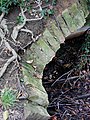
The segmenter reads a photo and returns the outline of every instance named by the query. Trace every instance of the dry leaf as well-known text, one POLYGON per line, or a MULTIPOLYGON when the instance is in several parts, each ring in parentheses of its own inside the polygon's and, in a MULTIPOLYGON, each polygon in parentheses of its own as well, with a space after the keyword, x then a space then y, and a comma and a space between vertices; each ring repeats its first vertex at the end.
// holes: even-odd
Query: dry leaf
POLYGON ((29 64, 32 64, 33 62, 33 60, 32 60, 25 61, 29 64))
POLYGON ((3 119, 6 120, 8 119, 9 114, 7 110, 3 112, 3 119))

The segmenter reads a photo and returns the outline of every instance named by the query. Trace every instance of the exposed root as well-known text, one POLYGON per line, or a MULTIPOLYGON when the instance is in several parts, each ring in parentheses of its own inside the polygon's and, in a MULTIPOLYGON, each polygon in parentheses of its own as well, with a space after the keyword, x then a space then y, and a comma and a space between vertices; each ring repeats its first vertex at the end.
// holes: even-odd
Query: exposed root
POLYGON ((22 29, 19 31, 27 32, 25 33, 30 33, 31 35, 31 37, 34 43, 41 35, 41 34, 35 38, 34 39, 34 35, 32 31, 28 29, 22 29))
POLYGON ((22 16, 24 19, 23 23, 21 24, 19 24, 13 28, 13 32, 12 32, 11 37, 15 43, 19 32, 21 28, 23 28, 26 23, 26 16, 24 14, 23 8, 21 8, 21 12, 22 16))
POLYGON ((12 40, 7 39, 6 35, 9 33, 8 27, 7 26, 6 19, 3 19, 5 14, 6 13, 2 13, 0 17, 0 36, 1 40, 0 47, 2 49, 0 54, 2 54, 4 51, 4 49, 7 49, 7 51, 5 52, 9 53, 7 52, 8 50, 11 54, 12 52, 12 55, 3 66, 1 69, 0 74, 0 78, 2 77, 5 72, 7 68, 11 63, 11 61, 12 63, 15 59, 16 61, 18 56, 15 50, 11 47, 10 43, 11 43, 15 46, 13 47, 17 46, 15 47, 19 46, 19 47, 23 49, 20 45, 20 44, 18 45, 19 41, 16 41, 17 38, 20 31, 26 32, 31 34, 31 37, 34 43, 41 35, 41 34, 35 37, 34 36, 33 31, 28 29, 24 29, 24 28, 26 24, 26 22, 37 21, 42 19, 43 17, 41 14, 42 9, 41 5, 42 5, 41 1, 36 0, 35 3, 37 4, 36 8, 37 7, 39 12, 40 12, 38 15, 37 11, 37 9, 36 11, 33 7, 33 9, 35 13, 34 18, 28 19, 26 18, 25 13, 26 11, 27 13, 27 9, 25 7, 25 9, 21 7, 20 6, 21 13, 19 15, 23 17, 23 23, 20 23, 16 25, 13 29, 11 36, 12 40))
MULTIPOLYGON (((33 31, 24 29, 22 28, 25 26, 26 22, 37 21, 42 19, 43 17, 44 16, 39 17, 39 16, 35 18, 29 19, 26 18, 25 13, 27 10, 26 8, 24 11, 22 7, 20 7, 21 13, 20 14, 23 18, 24 19, 23 23, 21 23, 14 27, 12 32, 11 37, 15 43, 18 36, 19 31, 29 32, 32 36, 32 40, 35 41, 34 36, 33 38, 34 34, 33 36, 33 31), (22 30, 21 31, 21 29, 22 29, 22 30)), ((42 11, 41 2, 39 1, 35 1, 37 4, 39 8, 39 11, 42 11)))
POLYGON ((13 56, 7 60, 7 61, 2 68, 0 72, 0 79, 2 77, 6 70, 9 64, 15 60, 16 58, 17 60, 17 53, 15 51, 10 45, 7 41, 7 40, 3 31, 2 30, 1 28, 0 30, 0 36, 5 45, 6 48, 10 51, 11 51, 13 56))

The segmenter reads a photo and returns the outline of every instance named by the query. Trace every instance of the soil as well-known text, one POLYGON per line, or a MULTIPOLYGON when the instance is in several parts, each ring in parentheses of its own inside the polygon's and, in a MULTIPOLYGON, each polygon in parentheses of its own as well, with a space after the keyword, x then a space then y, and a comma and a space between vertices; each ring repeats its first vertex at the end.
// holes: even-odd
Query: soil
POLYGON ((78 37, 66 40, 64 44, 61 44, 61 46, 59 50, 57 51, 55 56, 50 63, 47 64, 43 72, 43 80, 42 78, 43 85, 45 88, 48 94, 48 98, 50 103, 47 109, 50 115, 53 115, 57 117, 57 120, 89 120, 90 118, 90 29, 89 29, 82 35, 78 37), (86 47, 89 51, 87 53, 86 47), (88 47, 87 45, 88 43, 88 47))
MULTIPOLYGON (((21 87, 23 83, 20 82, 20 80, 22 77, 21 68, 21 64, 20 66, 21 61, 19 59, 19 64, 17 63, 16 65, 16 61, 13 61, 8 67, 5 73, 1 79, 0 77, 0 92, 5 86, 10 87, 12 87, 16 92, 20 92, 21 88, 21 87)), ((46 26, 47 22, 51 21, 49 20, 54 18, 53 17, 53 16, 49 16, 47 19, 39 20, 41 21, 27 23, 25 27, 26 27, 31 30, 33 30, 34 34, 34 36, 36 36, 42 33, 43 33, 44 30, 46 26)), ((27 46, 32 44, 33 42, 31 38, 31 35, 28 34, 23 32, 20 32, 18 36, 17 41, 19 41, 21 43, 19 47, 19 44, 17 47, 12 44, 13 43, 9 41, 11 45, 17 52, 22 57, 20 50, 21 49, 20 46, 23 48, 26 48, 27 46)), ((24 118, 23 102, 21 101, 17 102, 14 107, 10 108, 9 112, 10 116, 9 115, 9 120, 23 120, 24 118)), ((7 19, 7 24, 10 32, 8 37, 9 37, 11 40, 10 35, 14 26, 16 25, 17 17, 19 15, 20 11, 19 7, 17 6, 11 8, 9 14, 4 17, 7 19)), ((54 16, 56 16, 59 14, 61 14, 64 9, 68 7, 76 1, 74 0, 64 0, 62 1, 58 0, 56 6, 54 6, 55 12, 54 16)), ((5 49, 1 55, 0 53, 0 67, 1 69, 3 65, 4 65, 7 60, 7 59, 11 57, 11 54, 7 53, 5 49), (2 60, 4 59, 5 61, 2 60)), ((2 105, 0 105, 0 120, 4 119, 2 118, 2 114, 3 110, 4 110, 2 105)), ((60 71, 60 74, 57 74, 54 79, 58 78, 61 73, 62 75, 64 67, 62 70, 62 74, 60 71)), ((52 71, 53 72, 52 66, 49 68, 51 69, 50 71, 50 75, 52 75, 51 72, 52 71)), ((3 49, 3 45, 1 49, 0 47, 0 52, 3 49)), ((59 70, 59 65, 57 65, 58 66, 54 69, 58 68, 59 70)), ((53 62, 49 63, 52 64, 52 63, 53 62)), ((60 64, 59 61, 58 64, 60 64)), ((68 70, 64 69, 66 70, 65 72, 68 70)), ((44 5, 46 5, 45 3, 44 5)), ((24 59, 23 57, 22 59, 24 59)), ((72 65, 71 66, 72 68, 72 65)))

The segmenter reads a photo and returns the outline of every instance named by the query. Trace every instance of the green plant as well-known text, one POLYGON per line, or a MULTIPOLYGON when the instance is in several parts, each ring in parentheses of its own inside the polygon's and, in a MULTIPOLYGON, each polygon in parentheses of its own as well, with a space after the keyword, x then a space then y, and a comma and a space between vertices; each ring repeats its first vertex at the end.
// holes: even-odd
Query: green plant
POLYGON ((90 10, 90 0, 86 0, 88 8, 89 12, 90 10))
MULTIPOLYGON (((51 4, 54 5, 56 5, 57 0, 52 0, 51 4)), ((45 0, 46 3, 49 3, 51 1, 49 0, 45 0)))
POLYGON ((52 5, 56 5, 57 0, 52 0, 52 5))
POLYGON ((49 8, 45 8, 47 9, 43 9, 41 12, 41 13, 43 17, 53 15, 54 14, 54 10, 49 8))
POLYGON ((47 8, 42 10, 42 13, 41 13, 43 17, 47 16, 54 15, 54 5, 56 5, 57 1, 58 0, 52 0, 50 3, 50 0, 45 0, 46 3, 49 4, 49 8, 48 6, 47 8))
POLYGON ((80 56, 79 63, 77 67, 79 68, 77 69, 81 69, 86 66, 84 65, 87 64, 89 61, 90 63, 90 56, 89 58, 90 50, 90 35, 89 34, 87 35, 86 33, 85 37, 85 41, 81 47, 81 49, 80 50, 82 54, 80 56))
POLYGON ((0 0, 0 15, 2 12, 7 13, 8 13, 9 10, 12 5, 17 5, 18 4, 18 0, 0 0))
POLYGON ((17 23, 20 24, 24 22, 24 20, 23 16, 18 16, 17 19, 17 23))
POLYGON ((1 93, 1 100, 2 104, 5 109, 13 105, 14 105, 14 104, 16 100, 16 96, 12 90, 8 88, 6 88, 2 90, 1 93))

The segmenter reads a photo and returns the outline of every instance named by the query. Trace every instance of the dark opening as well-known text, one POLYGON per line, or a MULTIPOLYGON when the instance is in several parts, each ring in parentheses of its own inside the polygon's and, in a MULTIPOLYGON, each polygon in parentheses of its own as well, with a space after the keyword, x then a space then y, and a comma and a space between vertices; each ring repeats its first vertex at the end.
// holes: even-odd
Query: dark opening
POLYGON ((56 53, 55 57, 47 64, 43 72, 43 76, 42 81, 43 85, 48 93, 49 105, 47 109, 49 114, 51 115, 55 115, 56 116, 58 120, 90 120, 90 27, 89 29, 85 31, 82 35, 77 35, 79 36, 74 35, 73 37, 67 38, 67 39, 64 44, 61 44, 60 48, 56 53))

